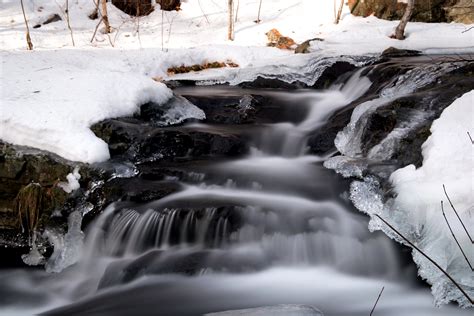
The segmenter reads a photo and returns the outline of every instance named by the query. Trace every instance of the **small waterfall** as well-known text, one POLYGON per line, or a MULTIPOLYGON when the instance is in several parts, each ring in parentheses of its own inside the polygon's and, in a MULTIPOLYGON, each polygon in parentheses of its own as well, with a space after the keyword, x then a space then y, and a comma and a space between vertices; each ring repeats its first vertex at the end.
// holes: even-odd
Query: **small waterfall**
MULTIPOLYGON (((223 310, 275 304, 314 304, 327 315, 367 315, 383 285, 388 299, 380 302, 380 312, 385 315, 443 315, 444 310, 433 309, 430 295, 414 288, 412 283, 406 281, 409 273, 392 241, 381 233, 370 233, 367 229, 368 219, 354 209, 348 201, 348 184, 322 165, 326 158, 304 154, 308 135, 326 122, 333 113, 366 94, 372 84, 366 75, 368 68, 357 71, 343 84, 336 84, 327 90, 272 91, 257 91, 262 95, 278 98, 291 110, 298 107, 306 109, 306 117, 302 120, 228 127, 224 125, 196 123, 183 126, 185 130, 215 133, 230 133, 243 130, 253 148, 247 156, 227 158, 201 157, 199 163, 189 163, 189 157, 169 163, 178 171, 166 176, 167 182, 179 182, 180 190, 158 199, 145 202, 118 201, 108 206, 89 228, 79 264, 64 270, 54 281, 41 285, 63 301, 57 304, 75 303, 50 313, 56 315, 92 312, 127 315, 132 305, 144 314, 169 315, 197 315, 223 310)), ((352 115, 351 125, 338 135, 337 144, 341 152, 360 154, 360 124, 364 124, 365 113, 383 105, 402 93, 407 93, 434 80, 421 74, 427 72, 417 69, 392 82, 377 98, 360 104, 352 115)), ((411 122, 394 130, 381 144, 370 151, 371 158, 382 158, 397 139, 424 118, 419 112, 411 122)), ((235 88, 221 87, 215 89, 215 94, 235 96, 235 88)), ((248 96, 257 92, 243 89, 237 92, 242 98, 241 106, 247 106, 248 96)), ((189 94, 194 89, 208 97, 214 88, 186 88, 189 94)), ((150 167, 163 167, 160 161, 149 161, 150 167)), ((433 65, 435 73, 446 71, 433 65)), ((133 175, 140 178, 139 165, 133 175)))

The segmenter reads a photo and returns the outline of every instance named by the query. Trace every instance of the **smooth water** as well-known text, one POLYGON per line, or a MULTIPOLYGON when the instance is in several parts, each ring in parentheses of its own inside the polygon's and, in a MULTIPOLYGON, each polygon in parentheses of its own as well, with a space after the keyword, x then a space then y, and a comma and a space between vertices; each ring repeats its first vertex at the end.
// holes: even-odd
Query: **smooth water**
MULTIPOLYGON (((369 89, 371 82, 358 71, 344 84, 322 91, 258 91, 263 95, 268 95, 284 101, 288 107, 303 107, 307 117, 298 123, 290 122, 266 124, 256 131, 250 131, 251 154, 238 159, 207 161, 189 173, 185 180, 173 179, 181 183, 182 190, 158 200, 143 204, 117 202, 110 205, 88 230, 80 261, 60 273, 52 274, 37 270, 1 271, 0 278, 2 285, 0 295, 1 315, 22 315, 53 310, 45 313, 51 315, 195 315, 225 310, 279 304, 309 304, 321 309, 325 315, 368 315, 382 287, 384 291, 376 310, 377 315, 468 315, 467 311, 452 307, 434 308, 430 291, 414 282, 414 267, 401 260, 400 249, 382 233, 369 233, 366 218, 354 210, 347 198, 348 183, 322 166, 325 157, 307 156, 305 146, 308 133, 324 123, 333 112, 356 99, 369 89)), ((177 94, 213 95, 244 95, 250 92, 234 88, 203 88, 176 89, 177 94)), ((192 124, 186 127, 210 131, 227 127, 192 124)))

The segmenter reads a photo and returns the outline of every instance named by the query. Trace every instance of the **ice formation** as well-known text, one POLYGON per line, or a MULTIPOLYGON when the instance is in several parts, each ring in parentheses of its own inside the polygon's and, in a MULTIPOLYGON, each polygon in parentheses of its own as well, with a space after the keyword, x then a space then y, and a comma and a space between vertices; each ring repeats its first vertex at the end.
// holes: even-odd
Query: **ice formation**
MULTIPOLYGON (((395 190, 395 197, 385 202, 377 180, 368 176, 363 181, 354 181, 351 185, 351 200, 358 209, 373 216, 369 226, 371 230, 383 230, 386 234, 399 241, 404 242, 398 236, 373 215, 378 214, 399 230, 402 234, 421 249, 449 273, 472 298, 474 294, 474 274, 468 264, 474 262, 474 250, 473 245, 460 221, 455 214, 443 190, 444 184, 448 195, 468 231, 474 226, 474 203, 473 188, 474 170, 473 166, 474 148, 466 132, 472 133, 474 90, 454 101, 449 107, 445 109, 439 119, 433 122, 431 129, 432 134, 422 146, 423 156, 423 166, 417 169, 411 164, 392 173, 390 180, 395 190), (443 201, 445 214, 460 245, 459 247, 451 234, 442 214, 441 201, 443 201), (466 256, 461 253, 461 246, 466 256)), ((456 300, 462 307, 472 306, 467 299, 434 265, 418 252, 414 250, 413 257, 419 268, 419 274, 432 285, 432 291, 437 304, 441 304, 456 300)))
POLYGON ((81 256, 83 247, 84 235, 81 229, 82 219, 82 215, 80 211, 76 210, 69 215, 68 222, 68 232, 63 236, 54 231, 46 230, 45 235, 49 238, 50 243, 54 245, 54 252, 48 260, 45 267, 47 272, 51 272, 56 273, 60 272, 69 266, 77 262, 81 256))

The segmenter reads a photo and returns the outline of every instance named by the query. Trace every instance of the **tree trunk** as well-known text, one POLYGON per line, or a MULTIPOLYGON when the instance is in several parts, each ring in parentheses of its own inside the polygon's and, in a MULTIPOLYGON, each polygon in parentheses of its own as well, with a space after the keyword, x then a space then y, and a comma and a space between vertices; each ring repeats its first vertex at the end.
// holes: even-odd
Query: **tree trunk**
POLYGON ((107 33, 111 33, 111 29, 110 24, 108 19, 107 8, 106 0, 100 0, 101 2, 101 11, 102 17, 105 27, 105 32, 107 33))
POLYGON ((233 0, 228 0, 228 40, 234 40, 234 29, 233 12, 233 0))
POLYGON ((260 23, 260 16, 261 10, 262 0, 260 0, 259 5, 257 18, 256 23, 260 23))
POLYGON ((405 28, 407 24, 410 19, 413 12, 415 0, 408 0, 407 6, 405 10, 404 14, 400 22, 395 31, 395 34, 390 37, 395 38, 399 40, 403 40, 405 38, 404 34, 405 32, 405 28))
POLYGON ((338 24, 341 16, 344 4, 344 1, 346 0, 341 0, 340 2, 340 6, 339 6, 335 20, 335 24, 338 24))
POLYGON ((26 38, 28 49, 29 50, 33 50, 33 46, 30 35, 29 28, 27 20, 26 15, 24 8, 23 0, 20 1, 23 14, 24 20, 26 27, 26 38))

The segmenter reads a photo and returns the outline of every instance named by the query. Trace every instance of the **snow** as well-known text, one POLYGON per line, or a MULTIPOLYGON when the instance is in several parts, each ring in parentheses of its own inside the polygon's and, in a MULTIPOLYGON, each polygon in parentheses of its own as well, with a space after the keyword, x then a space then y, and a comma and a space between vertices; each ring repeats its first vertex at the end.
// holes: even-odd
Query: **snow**
MULTIPOLYGON (((472 106, 474 102, 474 89, 456 100, 444 110, 440 118, 433 122, 431 129, 432 134, 422 146, 423 164, 417 170, 413 164, 397 170, 389 177, 395 192, 395 198, 385 202, 376 179, 365 177, 364 182, 354 181, 351 185, 351 199, 356 207, 372 216, 378 213, 420 248, 449 273, 466 291, 472 298, 474 294, 474 274, 450 232, 442 213, 441 200, 444 204, 444 211, 448 221, 468 260, 472 264, 474 260, 473 244, 450 206, 443 190, 444 184, 450 199, 471 236, 474 225, 474 197, 472 193, 474 184, 474 148, 466 132, 473 133, 474 112, 472 106)), ((413 251, 414 261, 419 265, 419 274, 432 285, 432 291, 437 304, 441 304, 456 300, 462 306, 472 306, 456 287, 433 265, 417 251, 413 251)), ((376 218, 372 217, 369 227, 372 231, 380 229, 393 238, 403 243, 401 239, 376 218)))
POLYGON ((77 167, 72 171, 74 172, 70 173, 66 176, 67 182, 61 182, 57 185, 67 193, 70 193, 80 188, 80 185, 78 181, 81 177, 79 173, 79 167, 77 167))
MULTIPOLYGON (((34 0, 24 2, 35 52, 26 51, 23 16, 17 0, 2 0, 0 13, 0 44, 1 72, 0 139, 10 143, 28 146, 52 152, 70 160, 91 163, 107 160, 110 156, 107 144, 93 134, 89 127, 100 120, 129 115, 139 111, 140 105, 149 102, 164 104, 172 97, 172 92, 162 84, 151 79, 169 79, 166 69, 174 66, 198 64, 210 61, 231 61, 239 64, 238 68, 214 69, 196 73, 173 76, 176 79, 188 79, 235 84, 253 80, 259 75, 266 78, 280 78, 288 82, 299 81, 312 85, 323 70, 341 58, 360 67, 369 60, 361 55, 378 54, 389 46, 421 50, 428 53, 465 53, 474 51, 472 31, 463 32, 470 26, 461 24, 409 23, 407 29, 407 40, 401 41, 388 38, 398 22, 380 20, 374 17, 363 18, 350 16, 345 5, 342 20, 338 25, 334 24, 334 2, 325 0, 277 0, 262 3, 261 23, 255 23, 259 0, 240 0, 235 29, 235 41, 227 41, 227 6, 225 2, 209 1, 183 1, 180 11, 162 12, 158 8, 147 17, 132 18, 108 3, 108 14, 114 33, 104 35, 102 26, 91 41, 98 20, 92 20, 87 17, 95 8, 92 0, 69 1, 70 20, 75 44, 73 48, 70 32, 65 21, 65 1, 34 0), (317 36, 325 41, 312 41, 313 55, 295 55, 291 52, 265 46, 267 41, 265 33, 275 27, 284 35, 293 37, 298 43, 317 36), (33 28, 55 13, 59 14, 64 20, 33 28), (341 55, 358 55, 362 57, 341 57, 341 55)), ((202 119, 204 114, 190 104, 182 109, 171 109, 163 124, 178 123, 189 116, 202 119)))

